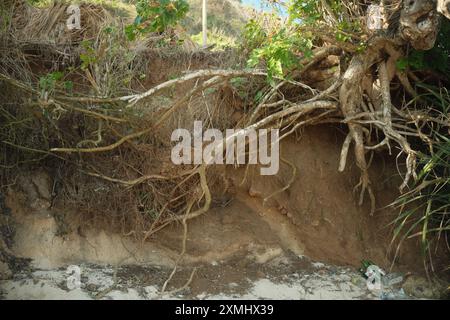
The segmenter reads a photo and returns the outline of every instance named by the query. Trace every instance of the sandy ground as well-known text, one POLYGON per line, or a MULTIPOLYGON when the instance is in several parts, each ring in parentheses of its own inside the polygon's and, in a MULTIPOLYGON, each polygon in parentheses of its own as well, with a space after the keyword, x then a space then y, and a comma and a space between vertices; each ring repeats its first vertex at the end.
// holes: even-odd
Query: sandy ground
MULTIPOLYGON (((220 262, 197 266, 193 280, 187 288, 179 291, 187 281, 193 269, 189 268, 179 269, 176 275, 168 285, 165 294, 161 290, 172 269, 158 266, 141 266, 133 265, 117 267, 92 265, 79 265, 81 273, 79 287, 72 289, 68 280, 69 276, 67 268, 48 270, 31 270, 17 274, 10 280, 0 282, 0 294, 3 299, 106 299, 110 300, 137 299, 213 299, 222 300, 245 299, 281 299, 285 300, 320 299, 384 299, 393 298, 396 289, 390 287, 382 296, 380 292, 372 292, 368 290, 365 279, 353 268, 337 267, 309 261, 305 258, 282 257, 274 260, 263 266, 257 266, 251 262, 243 268, 235 263, 224 265, 220 262)), ((397 290, 396 300, 408 296, 399 295, 397 290)))

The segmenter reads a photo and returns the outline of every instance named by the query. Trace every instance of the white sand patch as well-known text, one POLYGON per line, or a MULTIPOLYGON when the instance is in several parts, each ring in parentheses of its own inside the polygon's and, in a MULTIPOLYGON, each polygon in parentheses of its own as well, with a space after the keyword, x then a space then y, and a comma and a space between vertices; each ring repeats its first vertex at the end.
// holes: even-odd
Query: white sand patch
POLYGON ((226 285, 226 292, 222 289, 214 290, 191 296, 189 290, 183 293, 160 295, 160 286, 156 284, 134 282, 118 279, 116 271, 111 267, 81 265, 82 275, 80 287, 70 291, 67 286, 67 277, 69 276, 64 268, 56 270, 38 270, 31 273, 17 274, 13 280, 0 281, 0 295, 7 299, 27 299, 38 300, 69 299, 80 300, 97 298, 119 300, 164 299, 197 299, 238 300, 242 299, 253 300, 263 299, 268 300, 298 300, 321 299, 345 300, 350 299, 377 299, 379 298, 368 290, 364 278, 354 270, 347 268, 326 266, 322 269, 314 269, 314 271, 300 271, 276 277, 269 275, 265 278, 250 282, 243 281, 238 283, 232 282, 226 285))
POLYGON ((319 300, 323 299, 342 300, 347 300, 365 298, 365 299, 374 298, 364 286, 358 286, 350 282, 345 282, 338 276, 332 277, 327 279, 318 275, 307 275, 300 278, 298 274, 294 274, 286 278, 285 282, 275 282, 268 279, 262 279, 255 282, 248 293, 240 294, 227 294, 209 295, 203 294, 196 298, 203 299, 214 299, 223 300, 244 299, 255 300, 259 299, 278 300, 319 300))
POLYGON ((87 300, 91 299, 87 293, 80 289, 76 289, 71 291, 66 291, 61 289, 50 283, 41 282, 36 284, 29 280, 24 283, 9 281, 1 284, 1 288, 6 294, 5 298, 11 300, 87 300))

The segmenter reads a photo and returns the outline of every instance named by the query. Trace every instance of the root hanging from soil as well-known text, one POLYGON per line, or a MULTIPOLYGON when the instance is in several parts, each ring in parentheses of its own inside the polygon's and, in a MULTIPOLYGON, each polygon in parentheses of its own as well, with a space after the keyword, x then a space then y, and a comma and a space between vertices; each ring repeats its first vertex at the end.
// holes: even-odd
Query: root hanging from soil
MULTIPOLYGON (((166 293, 166 288, 169 283, 175 274, 177 270, 178 266, 182 260, 186 252, 186 247, 188 228, 187 222, 191 219, 195 218, 205 213, 209 210, 211 203, 211 195, 207 184, 206 177, 206 170, 204 164, 199 167, 200 182, 205 198, 205 203, 203 208, 198 210, 194 212, 191 212, 193 202, 189 203, 186 213, 181 220, 183 226, 183 230, 182 249, 176 262, 172 272, 169 277, 164 283, 160 293, 161 296, 166 293)), ((174 294, 181 291, 186 289, 192 281, 196 271, 196 268, 194 268, 187 282, 180 288, 174 289, 166 294, 174 294)))
MULTIPOLYGON (((30 24, 17 24, 3 40, 5 56, 0 63, 0 98, 9 103, 0 105, 0 118, 5 125, 0 128, 0 147, 3 155, 0 165, 6 168, 45 163, 55 177, 55 204, 77 208, 85 215, 80 219, 91 222, 116 224, 123 234, 145 240, 172 223, 189 221, 206 213, 217 192, 222 186, 215 167, 186 165, 176 166, 169 161, 171 144, 168 139, 172 130, 201 119, 212 128, 236 128, 235 134, 217 143, 223 147, 240 135, 246 135, 250 130, 274 128, 280 129, 282 140, 309 125, 329 123, 347 126, 348 130, 336 168, 341 172, 347 168, 348 155, 352 147, 361 176, 355 187, 361 206, 368 193, 371 216, 376 210, 376 201, 368 172, 371 154, 386 147, 405 162, 401 192, 416 178, 417 153, 410 140, 418 138, 432 146, 432 140, 424 129, 436 123, 448 127, 446 117, 424 109, 417 112, 391 95, 393 79, 399 78, 401 90, 415 97, 417 93, 407 74, 396 70, 395 66, 409 44, 430 47, 433 34, 411 36, 414 26, 399 3, 392 5, 389 17, 396 18, 395 29, 383 30, 365 39, 357 35, 349 35, 353 39, 366 42, 366 48, 360 51, 355 43, 338 41, 329 36, 337 21, 328 8, 323 7, 324 19, 328 25, 317 29, 317 46, 311 57, 301 57, 298 69, 284 79, 273 79, 275 83, 267 84, 265 70, 214 68, 207 64, 156 83, 143 83, 138 75, 148 73, 146 56, 131 48, 127 41, 110 57, 112 43, 124 42, 124 34, 113 36, 102 34, 103 23, 111 18, 92 7, 84 7, 91 14, 86 17, 102 17, 92 30, 83 30, 73 36, 65 49, 71 57, 79 57, 83 47, 80 43, 96 34, 91 49, 98 53, 96 64, 81 68, 80 61, 72 61, 77 71, 71 75, 77 86, 77 96, 56 86, 42 88, 37 84, 62 66, 43 67, 45 72, 33 70, 36 64, 29 61, 29 51, 42 53, 43 41, 33 44, 30 38, 21 43, 16 36, 31 28, 48 31, 56 22, 49 18, 41 25, 34 18, 30 24), (231 82, 237 79, 244 83, 246 98, 241 98, 231 82), (263 94, 256 104, 254 98, 258 92, 263 94), (320 64, 330 65, 331 60, 332 66, 325 69, 318 68, 320 64), (133 57, 124 62, 125 52, 133 57), (99 207, 106 214, 98 215, 99 207)), ((296 167, 282 158, 292 169, 292 175, 285 187, 265 199, 266 201, 289 188, 296 178, 296 167)), ((46 11, 31 13, 33 17, 62 12, 63 5, 55 5, 46 11)), ((346 7, 348 16, 362 16, 362 6, 346 7)), ((429 5, 423 4, 413 16, 430 13, 429 5)), ((50 53, 57 56, 61 48, 46 41, 50 53)), ((3 169, 2 179, 11 184, 11 172, 3 169)), ((44 36, 55 40, 60 36, 44 32, 44 36)), ((428 17, 432 26, 437 20, 431 13, 428 17)))

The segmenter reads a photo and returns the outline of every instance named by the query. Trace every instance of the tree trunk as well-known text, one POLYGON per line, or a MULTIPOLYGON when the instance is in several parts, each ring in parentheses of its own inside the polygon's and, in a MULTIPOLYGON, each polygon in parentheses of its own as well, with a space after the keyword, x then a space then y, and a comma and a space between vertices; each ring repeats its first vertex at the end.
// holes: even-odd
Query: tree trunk
POLYGON ((403 7, 400 14, 400 30, 401 37, 412 45, 415 49, 422 50, 429 50, 434 46, 439 28, 440 17, 436 9, 436 0, 412 0, 403 2, 403 7))
POLYGON ((450 19, 450 0, 438 0, 438 3, 437 8, 438 12, 445 16, 446 18, 450 19))

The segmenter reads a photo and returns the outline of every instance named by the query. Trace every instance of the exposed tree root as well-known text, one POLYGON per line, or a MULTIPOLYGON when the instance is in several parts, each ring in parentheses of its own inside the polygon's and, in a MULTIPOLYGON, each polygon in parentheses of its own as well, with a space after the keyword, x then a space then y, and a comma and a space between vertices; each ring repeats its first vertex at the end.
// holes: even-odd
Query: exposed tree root
MULTIPOLYGON (((367 153, 386 147, 392 152, 392 144, 398 146, 398 155, 404 154, 406 158, 406 168, 401 190, 405 189, 416 174, 416 152, 411 147, 408 137, 418 137, 432 146, 432 142, 422 130, 424 124, 435 123, 449 125, 445 121, 424 111, 420 113, 407 111, 406 106, 395 107, 396 100, 391 97, 391 83, 395 75, 407 93, 416 99, 417 93, 408 79, 415 79, 408 74, 397 71, 395 67, 398 59, 403 56, 407 43, 419 48, 428 48, 434 43, 433 30, 427 30, 439 21, 428 1, 405 2, 403 7, 398 2, 392 6, 398 18, 395 30, 383 30, 365 37, 350 33, 345 35, 354 41, 337 41, 329 31, 334 30, 338 21, 325 1, 320 1, 326 26, 312 30, 319 40, 311 58, 300 58, 303 66, 284 79, 276 79, 274 86, 268 86, 264 79, 268 74, 262 70, 198 70, 157 85, 143 93, 114 97, 104 94, 96 76, 89 73, 86 77, 96 92, 95 96, 65 96, 59 93, 42 92, 5 74, 0 74, 0 81, 19 90, 44 112, 56 110, 59 115, 71 111, 89 119, 89 130, 69 133, 70 139, 63 136, 52 118, 49 122, 56 127, 57 137, 53 139, 48 151, 25 147, 27 151, 55 156, 64 161, 63 154, 76 160, 96 162, 99 153, 110 152, 121 159, 115 165, 127 169, 117 173, 113 170, 99 170, 92 166, 83 172, 87 175, 129 188, 149 187, 155 194, 164 193, 162 202, 156 198, 151 200, 159 205, 156 214, 152 211, 153 224, 143 227, 144 240, 173 222, 181 222, 187 232, 186 222, 207 212, 211 206, 212 195, 208 185, 205 165, 189 170, 159 173, 147 168, 136 168, 123 159, 130 150, 139 154, 140 148, 147 148, 146 143, 184 108, 189 108, 191 101, 200 96, 204 98, 206 89, 225 87, 232 78, 244 78, 256 81, 257 90, 264 93, 257 104, 250 103, 243 108, 242 117, 234 124, 243 126, 232 136, 216 143, 223 147, 240 135, 245 135, 251 130, 263 128, 279 128, 283 134, 280 139, 286 138, 304 126, 319 123, 340 123, 348 126, 348 134, 342 146, 338 167, 339 172, 345 171, 349 151, 353 145, 356 164, 362 174, 354 191, 359 191, 359 203, 363 204, 367 192, 370 202, 370 214, 374 214, 376 202, 369 175, 370 162, 366 157, 367 153), (149 110, 149 123, 138 122, 138 126, 126 116, 126 111, 144 107, 147 99, 160 95, 173 87, 196 83, 180 97, 155 111, 149 110), (318 70, 321 65, 339 64, 340 73, 331 68, 318 70), (158 183, 170 185, 172 192, 160 191, 158 183), (424 18, 427 22, 419 33, 418 25, 424 18), (362 51, 358 43, 363 41, 367 46, 362 51), (196 188, 187 185, 192 182, 200 185, 196 188)), ((290 188, 296 175, 296 166, 282 158, 292 169, 292 176, 287 185, 264 200, 290 188)), ((357 4, 345 8, 347 15, 362 16, 361 7, 357 4)), ((24 151, 24 147, 8 140, 4 144, 24 151)), ((439 1, 441 11, 446 15, 448 1, 439 1)), ((163 287, 164 292, 177 267, 163 287)), ((185 238, 180 258, 185 254, 185 238)))
MULTIPOLYGON (((182 249, 173 269, 168 279, 164 283, 160 295, 164 294, 167 286, 175 274, 177 270, 178 266, 182 260, 186 252, 187 233, 188 231, 187 221, 207 212, 209 209, 211 202, 211 195, 207 184, 205 167, 203 164, 199 169, 200 179, 200 183, 202 187, 205 197, 205 203, 204 207, 196 211, 191 213, 191 210, 194 203, 194 199, 189 205, 185 215, 181 220, 183 226, 183 230, 182 249)), ((180 288, 170 291, 169 294, 173 294, 181 291, 187 288, 192 281, 197 268, 194 268, 188 280, 185 285, 180 288)))
POLYGON ((196 218, 201 215, 206 213, 209 209, 211 205, 212 198, 210 190, 208 186, 206 174, 206 169, 205 165, 201 165, 196 171, 200 177, 200 185, 202 192, 201 196, 198 199, 199 202, 204 196, 205 200, 203 207, 191 213, 191 209, 194 202, 193 202, 188 205, 188 209, 185 215, 181 217, 179 216, 174 216, 167 219, 163 222, 157 227, 155 227, 155 222, 152 226, 144 235, 143 242, 147 239, 152 235, 158 231, 164 228, 173 222, 178 221, 185 221, 196 218))
MULTIPOLYGON (((298 82, 284 80, 269 90, 252 112, 247 120, 248 126, 238 131, 229 139, 233 139, 238 135, 245 135, 247 131, 262 128, 282 126, 291 129, 280 138, 282 139, 293 133, 301 126, 326 120, 329 115, 341 111, 349 128, 349 133, 343 145, 338 171, 345 170, 347 156, 352 140, 355 144, 356 165, 361 169, 361 179, 355 189, 360 187, 359 204, 363 203, 365 191, 369 193, 372 215, 375 210, 375 198, 371 188, 365 152, 387 145, 391 139, 397 142, 407 155, 407 171, 401 189, 405 188, 415 170, 415 154, 404 137, 394 129, 392 122, 392 104, 390 96, 390 76, 386 61, 378 62, 378 78, 382 100, 381 105, 381 113, 376 110, 370 110, 365 107, 363 86, 354 84, 362 83, 370 67, 379 60, 381 50, 387 46, 385 39, 377 39, 371 49, 365 53, 354 57, 345 73, 327 89, 321 92, 316 92, 311 88, 298 82), (288 83, 295 85, 302 89, 315 93, 313 97, 301 102, 284 99, 277 100, 279 91, 288 83), (365 146, 365 129, 367 125, 376 127, 384 133, 386 139, 374 146, 365 146), (269 110, 269 114, 261 118, 261 110, 269 110), (339 96, 340 109, 335 99, 337 92, 339 96)), ((100 135, 92 148, 52 148, 49 152, 83 153, 102 152, 114 150, 126 142, 143 136, 157 129, 194 95, 206 89, 226 82, 230 77, 245 76, 264 76, 264 72, 257 70, 251 71, 201 70, 176 79, 171 80, 155 87, 142 94, 132 96, 122 97, 118 100, 134 104, 166 88, 198 78, 210 78, 195 87, 174 103, 148 128, 122 137, 115 143, 105 146, 97 146, 102 140, 100 135)), ((160 175, 150 174, 131 180, 126 180, 108 177, 99 173, 87 172, 91 176, 132 187, 148 180, 168 180, 172 178, 160 175)), ((48 99, 48 104, 57 104, 72 110, 82 112, 104 121, 123 122, 122 118, 117 118, 76 107, 70 107, 63 103, 48 99)), ((201 184, 205 194, 205 207, 189 215, 188 220, 206 212, 211 197, 202 182, 205 178, 202 167, 199 170, 201 184)), ((311 62, 310 67, 331 54, 335 54, 341 49, 334 47, 328 47, 319 51, 311 62)), ((35 90, 2 74, 1 79, 32 94, 38 94, 35 90)), ((152 234, 174 221, 180 220, 178 216, 164 221, 158 226, 145 234, 146 239, 152 234)), ((68 99, 58 98, 63 102, 68 99)), ((229 140, 222 140, 223 145, 229 140)), ((88 102, 90 98, 83 98, 88 102)))
POLYGON ((291 162, 281 156, 280 157, 280 158, 282 161, 290 166, 292 170, 291 177, 286 185, 282 188, 274 192, 268 196, 263 199, 263 204, 265 204, 268 200, 281 193, 289 189, 295 181, 297 173, 297 169, 295 165, 291 162))

